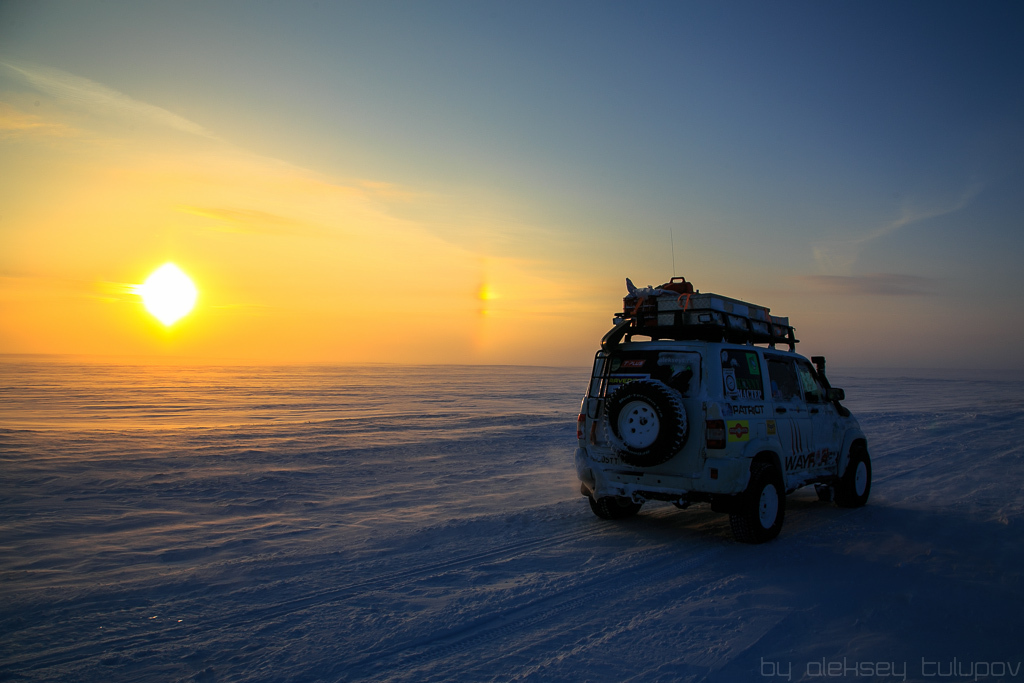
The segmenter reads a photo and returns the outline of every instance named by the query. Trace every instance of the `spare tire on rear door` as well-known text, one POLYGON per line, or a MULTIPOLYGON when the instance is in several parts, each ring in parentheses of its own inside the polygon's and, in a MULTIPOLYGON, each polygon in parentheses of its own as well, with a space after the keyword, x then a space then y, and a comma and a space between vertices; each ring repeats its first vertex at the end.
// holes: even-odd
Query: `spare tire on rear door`
POLYGON ((688 434, 688 424, 685 410, 680 393, 658 380, 640 379, 621 386, 607 399, 605 414, 606 434, 617 454, 625 463, 640 467, 651 467, 665 462, 672 458, 684 445, 688 434))

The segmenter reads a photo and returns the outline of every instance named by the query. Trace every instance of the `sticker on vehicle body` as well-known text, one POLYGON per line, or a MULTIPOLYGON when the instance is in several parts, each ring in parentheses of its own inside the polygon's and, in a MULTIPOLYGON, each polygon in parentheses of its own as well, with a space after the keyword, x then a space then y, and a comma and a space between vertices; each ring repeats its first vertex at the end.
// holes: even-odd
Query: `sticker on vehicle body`
POLYGON ((734 414, 741 415, 762 415, 764 410, 764 405, 747 405, 731 404, 731 410, 734 414))
POLYGON ((684 368, 695 365, 699 366, 701 355, 695 352, 664 352, 659 355, 658 361, 658 365, 663 366, 670 366, 675 373, 684 368))
POLYGON ((610 395, 613 390, 621 386, 629 383, 635 380, 644 379, 649 379, 649 375, 637 374, 618 374, 612 375, 608 378, 608 385, 607 394, 610 395))
POLYGON ((722 371, 725 390, 727 394, 735 394, 737 391, 737 384, 735 371, 732 369, 726 368, 722 371))
MULTIPOLYGON (((805 437, 803 425, 798 424, 792 420, 786 420, 783 424, 788 424, 790 439, 790 452, 797 454, 805 452, 805 437)), ((808 433, 806 436, 810 436, 808 433)))
POLYGON ((749 441, 749 421, 745 420, 731 420, 727 422, 727 431, 728 435, 727 440, 730 442, 744 442, 749 441))
POLYGON ((776 430, 776 424, 775 420, 766 420, 766 427, 768 435, 776 435, 777 431, 776 430))
POLYGON ((804 454, 787 456, 785 462, 787 471, 805 469, 814 469, 829 468, 835 465, 837 460, 837 453, 827 448, 823 448, 813 452, 804 454))

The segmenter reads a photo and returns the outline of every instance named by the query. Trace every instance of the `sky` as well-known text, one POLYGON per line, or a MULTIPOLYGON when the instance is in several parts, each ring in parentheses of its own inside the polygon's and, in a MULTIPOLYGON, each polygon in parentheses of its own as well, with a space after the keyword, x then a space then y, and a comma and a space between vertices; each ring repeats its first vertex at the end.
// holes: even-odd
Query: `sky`
POLYGON ((1024 284, 1024 8, 1014 2, 261 2, 91 3, 5 0, 0 9, 0 354, 58 354, 199 362, 589 364, 624 295, 626 279, 653 286, 683 275, 699 289, 764 305, 796 326, 802 353, 827 356, 831 367, 1023 368, 1024 308, 1016 296, 1024 284), (167 261, 182 268, 199 290, 194 310, 169 328, 148 314, 137 287, 167 261))

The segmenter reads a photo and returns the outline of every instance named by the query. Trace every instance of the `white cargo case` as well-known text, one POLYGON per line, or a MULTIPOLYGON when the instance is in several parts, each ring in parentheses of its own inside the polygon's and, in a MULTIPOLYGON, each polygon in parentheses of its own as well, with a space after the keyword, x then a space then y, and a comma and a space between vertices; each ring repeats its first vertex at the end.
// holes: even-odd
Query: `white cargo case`
POLYGON ((777 343, 787 344, 794 351, 797 341, 788 317, 772 316, 769 308, 711 293, 680 293, 671 292, 648 296, 625 297, 622 313, 616 314, 614 321, 617 325, 630 321, 628 335, 640 334, 656 338, 679 339, 701 339, 709 341, 728 341, 734 343, 766 343, 773 346, 777 343))

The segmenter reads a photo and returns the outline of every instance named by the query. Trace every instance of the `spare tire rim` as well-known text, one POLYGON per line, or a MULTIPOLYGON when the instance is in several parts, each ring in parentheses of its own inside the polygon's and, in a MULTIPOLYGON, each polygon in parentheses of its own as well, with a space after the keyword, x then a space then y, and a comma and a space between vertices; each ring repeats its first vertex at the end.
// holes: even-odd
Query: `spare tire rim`
POLYGON ((769 529, 774 525, 778 515, 779 505, 779 497, 775 486, 771 484, 767 484, 762 490, 759 501, 758 508, 759 521, 763 529, 769 529))
POLYGON ((656 440, 659 434, 660 422, 656 413, 650 403, 640 400, 634 400, 626 404, 620 412, 617 421, 618 433, 624 445, 631 449, 645 449, 651 446, 656 440))
POLYGON ((864 461, 858 461, 855 473, 854 487, 856 495, 859 497, 864 495, 867 487, 868 478, 867 467, 864 461))

